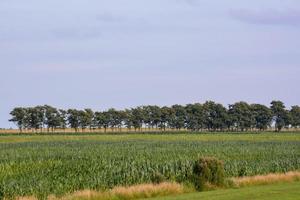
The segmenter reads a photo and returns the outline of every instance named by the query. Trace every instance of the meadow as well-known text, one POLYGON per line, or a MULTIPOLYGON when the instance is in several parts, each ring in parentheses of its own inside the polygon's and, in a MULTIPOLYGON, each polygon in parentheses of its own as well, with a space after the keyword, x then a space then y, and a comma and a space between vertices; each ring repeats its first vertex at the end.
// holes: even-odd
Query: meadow
POLYGON ((185 184, 192 172, 192 163, 198 158, 204 156, 212 156, 224 161, 226 177, 233 177, 249 175, 265 174, 275 172, 286 172, 300 169, 300 133, 294 133, 227 134, 210 134, 120 134, 114 135, 92 134, 87 135, 83 134, 62 135, 58 134, 52 135, 0 135, 0 193, 7 198, 19 196, 36 196, 44 198, 51 194, 62 195, 76 191, 88 189, 95 190, 105 190, 119 186, 127 186, 145 183, 157 182, 158 177, 162 181, 174 181, 185 184))
POLYGON ((237 189, 232 189, 212 191, 197 193, 186 194, 172 197, 148 198, 148 200, 200 200, 198 199, 205 200, 275 200, 300 200, 300 182, 295 183, 283 183, 271 185, 260 186, 256 186, 247 188, 237 189))

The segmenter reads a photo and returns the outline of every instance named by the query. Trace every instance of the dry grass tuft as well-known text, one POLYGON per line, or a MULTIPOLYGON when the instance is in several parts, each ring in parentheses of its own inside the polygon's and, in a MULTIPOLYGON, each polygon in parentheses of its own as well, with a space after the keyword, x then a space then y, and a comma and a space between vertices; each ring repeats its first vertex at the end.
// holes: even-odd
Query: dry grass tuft
POLYGON ((37 200, 37 198, 33 196, 27 196, 23 197, 17 197, 16 200, 37 200))
POLYGON ((245 177, 233 178, 232 179, 234 186, 239 187, 249 186, 254 185, 262 185, 275 183, 282 182, 292 182, 298 180, 300 180, 300 171, 291 171, 293 172, 289 172, 281 174, 278 173, 265 175, 261 175, 249 177, 245 177))
MULTIPOLYGON (((60 199, 64 200, 79 199, 92 199, 96 198, 99 199, 103 199, 98 197, 103 197, 108 195, 104 192, 99 192, 91 190, 83 190, 81 191, 77 191, 69 195, 62 197, 59 198, 54 196, 50 197, 48 197, 48 200, 55 200, 60 199)), ((107 198, 102 198, 105 199, 107 198)))
POLYGON ((178 194, 183 193, 184 189, 183 186, 177 183, 169 183, 165 182, 167 183, 156 184, 158 185, 150 184, 145 184, 128 187, 119 187, 115 188, 112 190, 110 192, 112 196, 115 196, 121 199, 130 199, 143 198, 147 198, 157 196, 163 196, 173 194, 178 194))
MULTIPOLYGON (((78 191, 66 196, 62 197, 57 197, 51 196, 47 198, 50 200, 56 200, 60 199, 65 200, 82 200, 86 199, 93 200, 91 199, 104 200, 129 200, 141 198, 145 198, 161 196, 171 195, 184 193, 184 187, 177 183, 172 183, 164 182, 166 183, 154 184, 144 184, 126 187, 117 187, 111 190, 104 192, 95 191, 89 190, 78 191)), ((32 198, 27 200, 33 200, 32 198)))

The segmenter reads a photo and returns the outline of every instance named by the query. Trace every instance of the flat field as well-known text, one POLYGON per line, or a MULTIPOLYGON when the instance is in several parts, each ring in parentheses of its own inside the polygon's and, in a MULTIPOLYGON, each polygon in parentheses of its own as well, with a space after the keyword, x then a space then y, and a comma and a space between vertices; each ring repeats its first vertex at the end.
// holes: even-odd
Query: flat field
POLYGON ((300 182, 295 182, 293 183, 284 183, 271 185, 259 186, 253 186, 248 188, 232 189, 221 190, 204 192, 187 194, 181 195, 174 197, 170 197, 152 198, 147 200, 300 200, 300 182))
POLYGON ((152 134, 84 135, 58 135, 0 135, 0 193, 7 197, 35 195, 41 197, 45 197, 50 194, 62 195, 71 192, 84 189, 103 190, 117 186, 123 186, 153 182, 158 175, 167 181, 185 182, 192 172, 192 163, 201 156, 212 156, 223 160, 227 177, 246 175, 266 174, 273 172, 284 172, 300 169, 300 133, 292 133, 226 134, 210 134, 174 134, 164 135, 152 134))

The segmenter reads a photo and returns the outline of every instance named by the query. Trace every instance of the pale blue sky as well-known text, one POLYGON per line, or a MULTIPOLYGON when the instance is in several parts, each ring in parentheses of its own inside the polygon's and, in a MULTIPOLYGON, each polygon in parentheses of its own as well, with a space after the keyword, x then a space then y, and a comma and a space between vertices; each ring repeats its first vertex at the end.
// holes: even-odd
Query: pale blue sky
POLYGON ((48 104, 62 108, 83 108, 88 107, 98 110, 106 109, 110 107, 122 108, 148 104, 169 105, 178 103, 182 104, 212 100, 219 102, 225 105, 241 100, 266 104, 275 98, 284 101, 288 106, 300 104, 300 0, 223 0, 111 0, 107 1, 95 0, 0 0, 0 127, 9 127, 14 125, 8 122, 10 109, 17 106, 31 106, 48 104))

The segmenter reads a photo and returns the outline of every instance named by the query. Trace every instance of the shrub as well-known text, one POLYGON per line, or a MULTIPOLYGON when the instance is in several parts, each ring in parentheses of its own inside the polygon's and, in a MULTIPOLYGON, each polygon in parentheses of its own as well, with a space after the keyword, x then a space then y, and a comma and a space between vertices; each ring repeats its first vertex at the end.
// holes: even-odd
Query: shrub
POLYGON ((224 185, 224 167, 223 162, 215 158, 209 157, 203 157, 205 158, 201 158, 194 163, 193 170, 193 178, 192 180, 197 190, 204 190, 206 185, 210 185, 211 187, 216 186, 220 186, 224 185))
POLYGON ((157 184, 161 183, 167 180, 166 179, 161 173, 154 173, 152 177, 151 178, 152 183, 157 184))
POLYGON ((246 176, 247 172, 246 168, 245 167, 241 167, 243 168, 239 169, 238 174, 239 178, 240 177, 246 176))
POLYGON ((0 184, 0 200, 4 199, 4 190, 2 186, 0 184))

